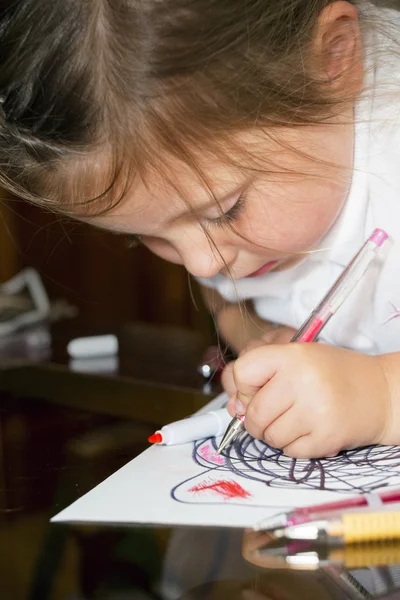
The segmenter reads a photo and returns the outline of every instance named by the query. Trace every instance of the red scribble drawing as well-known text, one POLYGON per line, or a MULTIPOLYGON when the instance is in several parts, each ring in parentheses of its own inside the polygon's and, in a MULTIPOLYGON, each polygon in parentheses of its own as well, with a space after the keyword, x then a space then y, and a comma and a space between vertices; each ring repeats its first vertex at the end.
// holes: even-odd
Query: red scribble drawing
POLYGON ((203 481, 188 490, 190 492, 196 492, 211 491, 218 495, 223 497, 226 500, 239 498, 244 499, 252 495, 242 487, 238 482, 231 480, 220 480, 218 481, 203 481))
POLYGON ((383 324, 387 324, 390 321, 396 318, 400 317, 400 310, 393 304, 395 303, 390 302, 391 305, 394 311, 384 322, 383 324))
POLYGON ((222 466, 225 464, 225 460, 223 456, 219 455, 209 444, 200 449, 199 452, 201 455, 207 462, 222 466))

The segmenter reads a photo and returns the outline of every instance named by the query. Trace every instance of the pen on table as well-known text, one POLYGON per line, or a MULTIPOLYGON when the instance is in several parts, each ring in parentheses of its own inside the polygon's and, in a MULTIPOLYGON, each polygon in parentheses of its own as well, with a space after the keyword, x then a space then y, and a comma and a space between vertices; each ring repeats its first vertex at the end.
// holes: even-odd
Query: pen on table
POLYGON ((210 411, 200 415, 195 415, 173 423, 164 426, 147 439, 149 442, 155 444, 173 445, 187 443, 205 438, 217 436, 222 434, 231 420, 229 413, 225 408, 213 411, 210 411))
POLYGON ((277 529, 273 532, 275 539, 304 540, 312 540, 329 544, 338 544, 361 543, 400 539, 400 509, 397 505, 396 509, 385 507, 378 511, 373 512, 363 509, 344 513, 339 516, 325 519, 320 519, 297 525, 277 529))
MULTIPOLYGON (((376 228, 338 278, 325 296, 290 341, 293 342, 311 342, 315 340, 317 336, 340 307, 362 278, 378 252, 388 237, 387 233, 381 229, 376 228)), ((218 449, 219 453, 228 447, 244 429, 245 415, 236 415, 231 421, 222 439, 218 449)))
POLYGON ((338 511, 370 506, 376 508, 380 504, 384 505, 396 502, 400 502, 400 489, 395 489, 377 493, 361 494, 357 496, 328 503, 297 508, 291 511, 274 515, 261 521, 254 526, 254 531, 271 531, 279 528, 302 524, 316 519, 331 516, 334 512, 338 511))

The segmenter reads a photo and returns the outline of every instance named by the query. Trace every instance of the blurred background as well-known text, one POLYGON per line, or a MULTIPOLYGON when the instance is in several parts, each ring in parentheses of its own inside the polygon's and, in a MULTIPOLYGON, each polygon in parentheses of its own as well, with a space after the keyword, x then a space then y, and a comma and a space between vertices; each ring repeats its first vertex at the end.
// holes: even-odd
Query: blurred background
POLYGON ((205 351, 214 339, 213 326, 195 282, 189 281, 185 268, 163 262, 142 247, 128 248, 127 240, 63 218, 24 202, 2 200, 0 204, 0 274, 1 328, 14 313, 9 297, 1 286, 28 266, 38 271, 53 307, 61 301, 64 312, 59 318, 0 336, 0 597, 12 600, 73 600, 137 598, 146 600, 165 597, 159 590, 163 561, 170 534, 168 530, 121 530, 50 527, 49 518, 88 491, 148 447, 147 437, 159 426, 191 414, 207 402, 218 389, 205 388, 205 382, 198 369, 205 351), (72 363, 66 350, 69 339, 94 333, 116 333, 120 351, 114 356, 72 363))
MULTIPOLYGON (((191 297, 188 275, 183 267, 167 263, 152 255, 144 247, 128 248, 127 238, 96 230, 87 225, 74 222, 18 200, 0 203, 0 283, 18 273, 24 266, 31 266, 38 270, 43 279, 47 291, 51 299, 62 298, 79 309, 80 318, 90 325, 123 323, 129 321, 141 321, 199 328, 203 327, 205 313, 196 309, 191 297)), ((192 281, 198 307, 202 307, 196 284, 192 281)))

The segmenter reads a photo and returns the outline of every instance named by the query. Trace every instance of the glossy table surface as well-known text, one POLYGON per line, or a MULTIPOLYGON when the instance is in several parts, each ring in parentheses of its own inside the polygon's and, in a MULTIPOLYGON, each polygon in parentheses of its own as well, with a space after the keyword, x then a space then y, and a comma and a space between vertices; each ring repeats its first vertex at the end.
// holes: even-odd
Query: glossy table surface
MULTIPOLYGON (((118 361, 71 363, 65 353, 66 342, 84 331, 70 324, 51 331, 51 347, 34 348, 21 339, 1 348, 0 391, 0 598, 10 600, 92 600, 165 599, 320 600, 353 598, 400 597, 400 567, 384 565, 347 571, 339 563, 312 570, 287 569, 264 553, 265 535, 233 529, 105 527, 51 525, 48 519, 95 486, 146 448, 148 435, 159 425, 186 416, 204 405, 218 391, 218 385, 210 390, 196 371, 205 343, 197 334, 136 324, 119 331, 120 353, 118 361)), ((393 548, 386 560, 392 563, 397 550, 393 548)))

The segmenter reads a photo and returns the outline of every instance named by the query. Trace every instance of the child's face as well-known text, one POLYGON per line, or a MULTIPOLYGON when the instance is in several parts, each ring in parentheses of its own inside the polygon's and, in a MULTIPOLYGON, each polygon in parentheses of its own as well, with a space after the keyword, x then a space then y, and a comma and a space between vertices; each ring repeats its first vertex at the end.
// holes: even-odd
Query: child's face
POLYGON ((290 150, 259 134, 252 133, 242 137, 240 141, 266 160, 265 172, 244 174, 235 168, 204 161, 201 167, 232 228, 220 218, 220 212, 194 174, 181 164, 170 162, 167 167, 169 180, 177 183, 186 201, 158 175, 152 175, 144 185, 136 181, 122 202, 108 213, 90 220, 95 225, 122 233, 140 235, 144 244, 154 253, 169 261, 181 264, 193 275, 206 278, 221 273, 239 279, 291 267, 304 257, 301 253, 313 249, 330 228, 340 212, 349 190, 353 157, 353 128, 349 109, 348 120, 343 124, 313 126, 280 131, 280 139, 290 145, 290 150), (213 249, 204 230, 208 231, 219 251, 213 249), (300 152, 309 155, 312 159, 301 156, 300 152))

